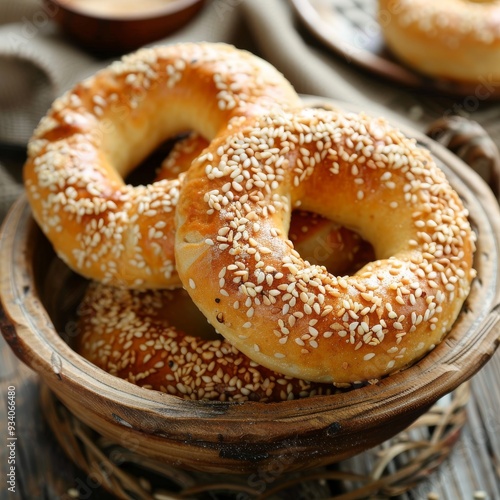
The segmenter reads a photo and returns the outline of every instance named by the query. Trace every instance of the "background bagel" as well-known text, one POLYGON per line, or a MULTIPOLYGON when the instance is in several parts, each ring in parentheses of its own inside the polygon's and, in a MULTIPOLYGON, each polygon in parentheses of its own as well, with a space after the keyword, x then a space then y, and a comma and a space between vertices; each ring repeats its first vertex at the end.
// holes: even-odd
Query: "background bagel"
POLYGON ((437 2, 426 0, 379 0, 379 22, 386 44, 397 57, 415 70, 432 77, 468 83, 484 83, 496 85, 500 74, 500 32, 498 28, 498 21, 500 14, 500 2, 496 0, 441 0, 437 2))

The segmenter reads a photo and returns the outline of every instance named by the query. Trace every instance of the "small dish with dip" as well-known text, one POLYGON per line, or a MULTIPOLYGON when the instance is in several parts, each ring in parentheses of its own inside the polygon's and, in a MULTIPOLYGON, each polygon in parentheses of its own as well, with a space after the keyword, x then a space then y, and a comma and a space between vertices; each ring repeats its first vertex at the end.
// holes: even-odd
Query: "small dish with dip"
POLYGON ((136 0, 45 0, 50 6, 54 14, 54 18, 66 35, 83 48, 99 55, 108 56, 126 53, 165 37, 186 24, 198 13, 204 4, 204 0, 145 0, 140 2, 136 0))

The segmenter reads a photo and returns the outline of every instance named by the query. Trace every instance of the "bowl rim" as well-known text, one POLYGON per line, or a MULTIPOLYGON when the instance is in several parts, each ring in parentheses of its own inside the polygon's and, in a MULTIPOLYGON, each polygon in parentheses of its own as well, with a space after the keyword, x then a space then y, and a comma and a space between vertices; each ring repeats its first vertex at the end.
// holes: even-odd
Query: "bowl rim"
MULTIPOLYGON (((119 422, 119 414, 112 414, 118 423, 152 434, 156 432, 155 417, 172 422, 180 418, 191 424, 194 439, 203 440, 209 427, 216 434, 225 423, 224 433, 228 440, 241 440, 243 424, 246 436, 251 442, 263 437, 274 440, 284 439, 291 432, 284 423, 293 423, 295 429, 306 434, 319 428, 335 430, 340 423, 343 429, 354 434, 365 430, 375 421, 389 422, 409 412, 418 416, 418 408, 427 407, 471 377, 492 357, 500 342, 500 262, 485 255, 478 255, 486 270, 481 279, 482 308, 473 319, 462 313, 455 324, 462 327, 465 320, 467 329, 459 335, 455 326, 435 349, 411 367, 383 379, 376 384, 354 389, 348 392, 273 403, 245 402, 194 401, 142 388, 104 372, 74 352, 59 335, 45 309, 38 302, 38 292, 32 289, 34 278, 32 254, 36 249, 29 245, 35 231, 41 232, 33 221, 26 197, 22 196, 11 209, 0 233, 0 327, 13 351, 29 366, 39 373, 50 388, 59 395, 61 379, 103 401, 112 409, 127 406, 129 421, 119 422), (464 358, 464 348, 478 340, 479 344, 474 346, 474 358, 464 358), (375 408, 367 406, 366 401, 375 396, 385 402, 375 408), (429 376, 431 381, 421 385, 408 383, 429 376), (28 292, 35 292, 35 304, 25 300, 28 292), (204 423, 203 430, 196 434, 196 424, 202 419, 204 423), (255 421, 266 424, 265 433, 255 421), (458 363, 468 359, 463 369, 458 363)), ((406 135, 413 137, 452 173, 452 184, 478 217, 476 221, 480 226, 480 238, 484 236, 498 256, 500 252, 500 209, 490 189, 480 177, 447 149, 415 130, 396 124, 406 135)), ((356 111, 356 107, 335 101, 317 98, 318 102, 331 104, 356 111)))
POLYGON ((202 4, 206 0, 173 0, 161 7, 149 13, 145 12, 141 14, 127 15, 115 14, 117 15, 98 13, 94 14, 89 10, 68 3, 64 0, 44 0, 51 3, 58 8, 69 13, 77 15, 98 21, 107 22, 118 22, 122 23, 143 22, 165 18, 178 14, 198 4, 202 4))

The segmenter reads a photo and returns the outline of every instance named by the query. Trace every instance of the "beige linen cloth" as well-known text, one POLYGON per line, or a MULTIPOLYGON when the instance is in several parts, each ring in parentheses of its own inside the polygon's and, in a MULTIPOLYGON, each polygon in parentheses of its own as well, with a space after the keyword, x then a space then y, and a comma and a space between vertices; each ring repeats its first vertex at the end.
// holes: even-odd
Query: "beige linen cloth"
MULTIPOLYGON (((431 97, 415 96, 391 83, 374 78, 323 47, 306 34, 287 0, 208 0, 200 14, 184 28, 160 42, 170 43, 182 41, 218 41, 232 43, 241 48, 249 49, 265 58, 282 71, 300 93, 322 96, 366 106, 391 120, 421 129, 453 106, 453 101, 437 101, 431 97)), ((23 150, 36 124, 55 98, 85 76, 108 64, 110 60, 100 60, 79 49, 62 36, 52 19, 54 13, 39 0, 0 0, 0 220, 4 217, 6 210, 22 189, 19 183, 22 161, 5 161, 4 151, 23 150)), ((500 138, 500 128, 494 118, 500 114, 500 106, 491 106, 474 114, 474 119, 482 123, 493 138, 500 138)))

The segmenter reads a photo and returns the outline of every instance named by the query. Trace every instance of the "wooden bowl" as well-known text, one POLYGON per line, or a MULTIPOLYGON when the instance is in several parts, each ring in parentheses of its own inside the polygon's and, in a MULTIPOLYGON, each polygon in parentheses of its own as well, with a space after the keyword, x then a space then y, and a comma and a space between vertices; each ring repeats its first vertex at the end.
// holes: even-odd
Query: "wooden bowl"
POLYGON ((15 354, 35 371, 71 412, 92 429, 141 455, 189 469, 211 472, 246 473, 271 470, 283 472, 320 466, 345 459, 377 445, 402 431, 435 402, 475 374, 492 356, 499 343, 500 305, 500 210, 490 190, 481 178, 443 147, 416 132, 405 130, 429 149, 463 199, 470 212, 471 220, 478 237, 475 264, 478 276, 458 320, 444 341, 417 364, 376 384, 333 395, 269 404, 255 402, 231 403, 188 401, 169 395, 141 388, 105 373, 75 353, 62 337, 71 338, 76 332, 69 313, 79 300, 85 281, 70 271, 56 258, 51 246, 31 218, 30 209, 24 197, 15 204, 5 222, 0 238, 0 324, 3 333, 15 354))
POLYGON ((139 1, 133 2, 134 10, 128 12, 116 2, 110 3, 115 8, 109 10, 102 8, 107 4, 106 0, 102 0, 98 3, 94 2, 85 5, 84 0, 45 0, 55 20, 60 26, 64 33, 82 47, 99 55, 109 56, 127 53, 147 44, 157 41, 183 26, 197 14, 204 4, 204 0, 172 0, 165 2, 165 6, 148 9, 145 3, 139 1))

